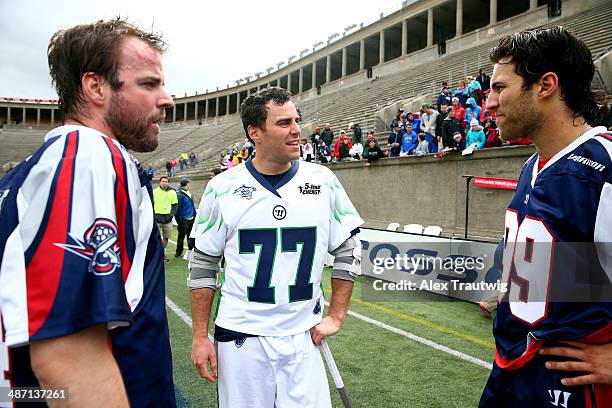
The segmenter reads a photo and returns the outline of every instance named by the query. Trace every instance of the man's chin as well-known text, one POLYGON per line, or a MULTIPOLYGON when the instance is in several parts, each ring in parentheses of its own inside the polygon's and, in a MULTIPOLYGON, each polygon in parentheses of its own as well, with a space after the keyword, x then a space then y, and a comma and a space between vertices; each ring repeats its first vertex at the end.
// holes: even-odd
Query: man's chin
POLYGON ((125 146, 130 150, 135 152, 142 153, 152 152, 156 150, 159 144, 159 135, 154 135, 149 137, 145 140, 141 140, 135 141, 132 146, 125 146))

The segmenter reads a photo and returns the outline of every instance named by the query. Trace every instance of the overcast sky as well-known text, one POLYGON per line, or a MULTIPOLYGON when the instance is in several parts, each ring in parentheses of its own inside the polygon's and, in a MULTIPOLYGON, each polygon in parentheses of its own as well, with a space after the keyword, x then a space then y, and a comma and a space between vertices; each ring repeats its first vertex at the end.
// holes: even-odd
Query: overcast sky
POLYGON ((329 35, 343 32, 345 27, 362 22, 371 22, 382 12, 388 13, 401 7, 401 0, 250 0, 183 0, 0 0, 0 97, 55 99, 57 95, 51 86, 46 57, 46 49, 51 35, 59 29, 120 15, 141 27, 152 27, 162 33, 170 46, 164 57, 164 66, 167 91, 178 96, 225 88, 226 84, 235 85, 235 80, 256 73, 287 59, 319 41, 326 42, 329 35))

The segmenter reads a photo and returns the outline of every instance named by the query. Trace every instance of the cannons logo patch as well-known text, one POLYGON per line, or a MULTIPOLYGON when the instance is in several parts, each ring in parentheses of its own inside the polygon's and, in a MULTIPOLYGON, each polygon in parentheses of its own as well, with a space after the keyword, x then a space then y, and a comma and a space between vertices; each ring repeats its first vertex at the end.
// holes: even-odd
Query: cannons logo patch
POLYGON ((100 276, 112 274, 121 264, 119 253, 119 246, 117 232, 117 227, 113 221, 105 218, 99 218, 84 232, 82 240, 69 234, 69 243, 56 245, 76 255, 89 261, 88 271, 96 275, 100 276))

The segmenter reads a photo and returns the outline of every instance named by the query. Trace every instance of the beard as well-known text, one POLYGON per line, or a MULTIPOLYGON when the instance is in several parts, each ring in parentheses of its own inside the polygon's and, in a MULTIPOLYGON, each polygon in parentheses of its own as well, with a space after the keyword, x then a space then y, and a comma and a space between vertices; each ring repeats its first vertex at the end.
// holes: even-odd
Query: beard
POLYGON ((152 127, 153 122, 157 121, 159 123, 163 122, 164 115, 164 111, 144 117, 125 101, 119 91, 113 93, 111 100, 111 105, 105 119, 107 124, 112 131, 116 139, 128 149, 137 152, 152 152, 158 147, 159 141, 159 132, 152 127))
POLYGON ((543 116, 532 99, 532 95, 528 91, 523 91, 520 95, 521 104, 520 111, 512 112, 511 116, 505 116, 506 123, 502 126, 498 125, 501 138, 506 141, 522 138, 528 138, 532 140, 538 137, 542 125, 543 116))

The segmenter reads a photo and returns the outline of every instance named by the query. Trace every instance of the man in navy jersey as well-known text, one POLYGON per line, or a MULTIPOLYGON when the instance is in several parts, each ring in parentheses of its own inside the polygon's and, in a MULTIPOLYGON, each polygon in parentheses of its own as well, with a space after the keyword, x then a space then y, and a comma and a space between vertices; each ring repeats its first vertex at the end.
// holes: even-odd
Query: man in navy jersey
POLYGON ((495 112, 501 135, 505 140, 529 137, 538 151, 523 166, 515 195, 506 210, 503 263, 503 276, 509 288, 500 301, 493 331, 496 343, 496 357, 492 372, 481 397, 480 407, 609 407, 612 400, 612 389, 602 367, 592 364, 594 354, 609 358, 612 337, 610 283, 612 275, 612 135, 603 127, 592 127, 597 118, 597 107, 590 89, 595 67, 589 49, 562 27, 536 29, 504 36, 490 54, 494 67, 487 108, 495 112), (560 369, 575 369, 555 357, 547 357, 541 350, 545 345, 549 355, 577 358, 578 370, 594 374, 585 381, 568 383, 560 369), (580 353, 565 353, 573 344, 580 353), (589 352, 582 352, 583 345, 589 352))
POLYGON ((170 407, 175 406, 169 338, 164 299, 163 246, 154 222, 150 182, 147 175, 126 149, 148 153, 159 144, 159 124, 163 120, 165 108, 173 106, 172 98, 165 92, 161 56, 165 48, 165 42, 156 35, 144 32, 124 21, 116 19, 60 30, 52 36, 48 50, 50 72, 59 97, 59 105, 65 113, 66 124, 49 132, 38 150, 0 181, 0 307, 3 333, 0 351, 6 356, 2 386, 19 387, 66 388, 70 407, 170 407))

